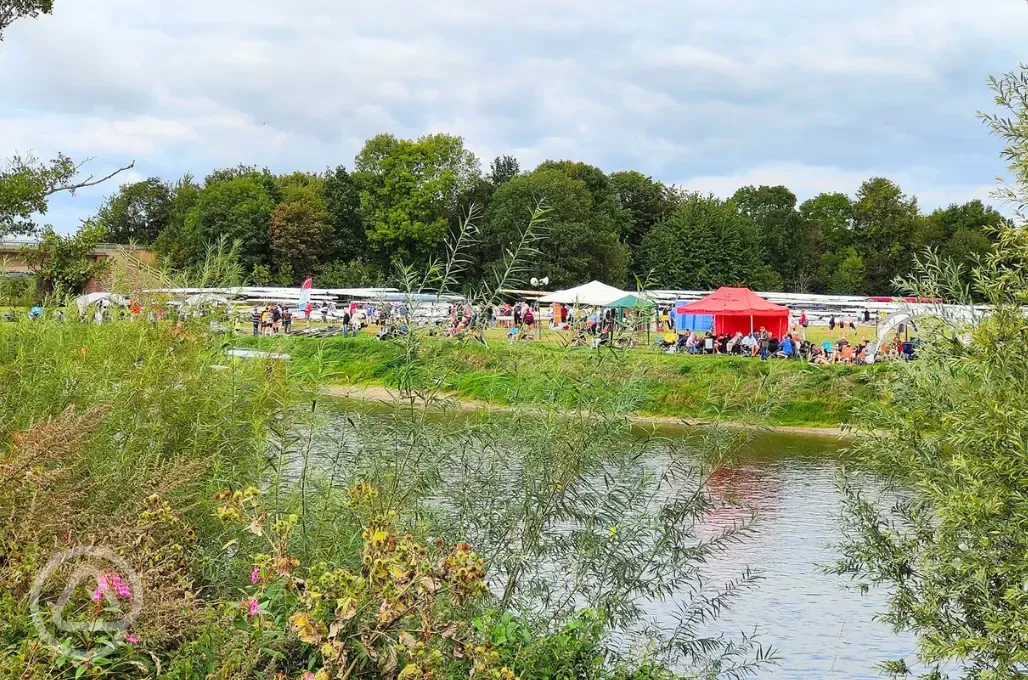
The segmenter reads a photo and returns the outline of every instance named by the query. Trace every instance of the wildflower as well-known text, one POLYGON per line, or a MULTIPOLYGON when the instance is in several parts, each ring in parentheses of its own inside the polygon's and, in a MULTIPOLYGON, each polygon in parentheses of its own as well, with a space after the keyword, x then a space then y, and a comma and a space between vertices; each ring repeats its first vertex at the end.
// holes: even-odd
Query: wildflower
POLYGON ((259 611, 259 604, 257 598, 252 598, 248 604, 248 616, 250 617, 257 616, 259 611))
POLYGON ((116 595, 120 598, 128 599, 132 597, 132 592, 129 586, 121 580, 120 576, 116 573, 109 575, 108 579, 111 587, 115 590, 116 595))
POLYGON ((97 586, 96 590, 102 593, 107 591, 109 587, 108 579, 106 575, 99 575, 97 578, 97 586))
POLYGON ((93 591, 92 598, 91 598, 94 603, 99 603, 103 599, 104 591, 98 588, 93 591))
POLYGON ((256 584, 260 579, 260 569, 258 565, 254 565, 250 576, 250 580, 252 584, 256 584))
POLYGON ((315 673, 309 671, 304 674, 303 679, 304 680, 315 680, 315 673))
POLYGON ((126 643, 133 645, 137 645, 139 642, 137 635, 131 632, 124 637, 126 643))

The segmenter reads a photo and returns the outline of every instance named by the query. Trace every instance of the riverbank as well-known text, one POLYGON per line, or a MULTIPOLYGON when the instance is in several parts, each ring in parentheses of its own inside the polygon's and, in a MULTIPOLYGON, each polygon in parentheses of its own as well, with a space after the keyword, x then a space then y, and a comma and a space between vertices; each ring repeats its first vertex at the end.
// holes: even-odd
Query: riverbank
MULTIPOLYGON (((364 403, 385 404, 395 404, 402 399, 399 391, 379 385, 328 385, 324 392, 336 398, 364 403)), ((760 425, 728 421, 719 424, 742 428, 757 428, 779 434, 840 439, 852 437, 852 431, 841 427, 821 427, 774 425, 760 425)), ((705 427, 715 422, 710 419, 635 414, 628 418, 634 425, 664 427, 705 427)), ((523 407, 506 404, 500 404, 460 398, 453 395, 444 395, 435 407, 441 409, 455 409, 468 412, 491 411, 509 411, 523 407)), ((434 407, 420 400, 416 405, 420 407, 434 407)))
MULTIPOLYGON (((803 432, 823 431, 834 436, 853 422, 855 406, 879 398, 872 379, 893 367, 813 366, 797 360, 764 362, 740 357, 670 355, 647 348, 636 348, 614 355, 585 348, 569 348, 554 344, 459 343, 451 340, 426 338, 423 381, 434 380, 436 389, 469 408, 532 407, 557 400, 570 408, 600 388, 613 398, 623 396, 635 418, 656 423, 716 420, 779 428, 801 428, 803 432), (615 369, 622 379, 610 383, 603 377, 615 369)), ((369 390, 392 390, 399 384, 403 363, 401 346, 367 336, 352 338, 335 337, 321 340, 285 337, 237 338, 239 345, 289 353, 300 371, 310 371, 316 364, 337 394, 386 394, 369 390)))

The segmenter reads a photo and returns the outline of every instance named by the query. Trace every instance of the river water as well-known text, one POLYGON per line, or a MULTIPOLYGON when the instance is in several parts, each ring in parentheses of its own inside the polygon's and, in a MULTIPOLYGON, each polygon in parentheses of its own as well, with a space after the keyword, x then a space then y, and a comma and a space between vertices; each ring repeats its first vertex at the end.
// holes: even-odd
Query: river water
MULTIPOLYGON (((876 614, 885 610, 885 593, 873 590, 865 594, 846 588, 847 580, 824 573, 822 567, 834 562, 838 556, 831 546, 840 540, 839 519, 844 510, 842 496, 836 486, 841 445, 835 439, 821 437, 769 434, 752 439, 731 469, 712 478, 713 491, 747 507, 719 507, 702 528, 711 534, 756 512, 755 534, 708 565, 708 575, 715 583, 735 578, 747 567, 762 576, 757 588, 743 593, 714 625, 712 631, 734 637, 755 632, 760 642, 776 649, 779 664, 762 672, 759 676, 790 680, 813 678, 836 678, 844 680, 881 677, 875 667, 881 661, 907 657, 909 665, 916 667, 909 655, 914 646, 912 636, 894 634, 889 627, 875 620, 876 614)), ((654 617, 671 616, 675 602, 653 603, 654 617)), ((660 435, 687 438, 686 430, 663 427, 660 435)), ((364 416, 374 419, 379 408, 361 408, 364 416)), ((332 429, 339 431, 343 420, 336 419, 332 429)))
MULTIPOLYGON (((884 610, 884 592, 874 591, 863 594, 844 588, 848 581, 824 573, 820 567, 838 559, 831 545, 839 540, 839 517, 843 511, 842 498, 834 483, 839 469, 837 444, 824 438, 770 435, 753 442, 734 471, 713 481, 757 511, 757 534, 744 544, 735 547, 714 566, 728 577, 747 565, 763 576, 758 588, 745 593, 718 622, 718 629, 729 634, 756 630, 760 640, 777 648, 781 664, 767 676, 789 680, 813 678, 855 679, 881 677, 874 667, 880 661, 905 657, 913 648, 912 636, 894 634, 889 627, 875 620, 875 614, 884 610)), ((714 516, 713 525, 734 519, 714 516)))

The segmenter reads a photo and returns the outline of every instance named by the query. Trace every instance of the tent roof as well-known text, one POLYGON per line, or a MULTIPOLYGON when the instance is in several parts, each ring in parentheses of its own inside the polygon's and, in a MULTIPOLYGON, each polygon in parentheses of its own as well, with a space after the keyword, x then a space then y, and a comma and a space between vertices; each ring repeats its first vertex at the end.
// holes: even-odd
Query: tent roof
POLYGON ((653 307, 654 303, 639 296, 634 294, 630 294, 623 297, 604 306, 617 309, 644 309, 653 307))
POLYGON ((551 293, 539 298, 539 302, 546 303, 578 304, 590 306, 604 307, 615 301, 622 299, 630 293, 594 280, 588 283, 572 288, 551 293))
POLYGON ((701 299, 687 305, 683 308, 681 313, 729 316, 786 316, 790 313, 787 307, 772 303, 759 296, 747 288, 722 287, 701 299))

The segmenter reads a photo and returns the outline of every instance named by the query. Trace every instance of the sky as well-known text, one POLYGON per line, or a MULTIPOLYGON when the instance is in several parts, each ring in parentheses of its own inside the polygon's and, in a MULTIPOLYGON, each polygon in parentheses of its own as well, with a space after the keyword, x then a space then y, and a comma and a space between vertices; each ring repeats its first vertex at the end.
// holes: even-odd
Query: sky
MULTIPOLYGON (((1027 56, 1019 48, 1028 34, 1028 4, 1023 0, 864 0, 856 2, 737 0, 458 0, 345 2, 324 0, 56 0, 54 15, 13 23, 0 44, 0 159, 18 153, 50 158, 59 151, 89 162, 88 171, 98 175, 135 160, 135 169, 118 177, 121 182, 156 176, 172 181, 188 171, 199 179, 215 168, 247 163, 281 172, 349 166, 365 139, 383 131, 407 138, 440 131, 461 135, 486 168, 496 154, 513 154, 525 170, 546 159, 578 159, 611 171, 633 169, 684 188, 726 195, 747 184, 785 184, 803 199, 824 191, 855 193, 861 181, 880 174, 895 180, 926 208, 988 196, 1004 169, 999 144, 975 114, 995 109, 986 78, 1014 69, 1027 56)), ((117 186, 117 182, 54 200, 46 220, 62 231, 73 231, 117 186)))

